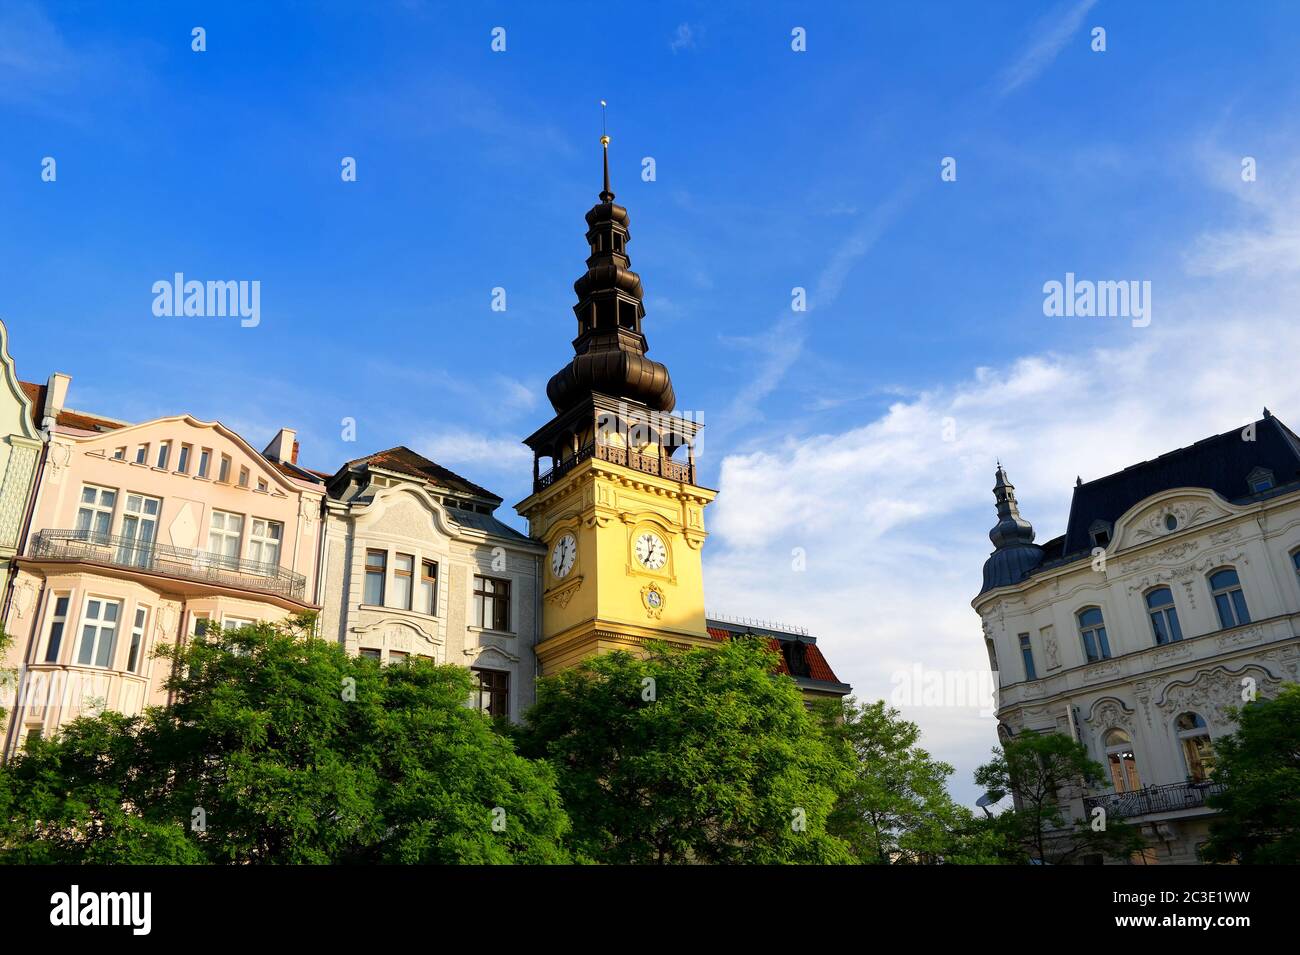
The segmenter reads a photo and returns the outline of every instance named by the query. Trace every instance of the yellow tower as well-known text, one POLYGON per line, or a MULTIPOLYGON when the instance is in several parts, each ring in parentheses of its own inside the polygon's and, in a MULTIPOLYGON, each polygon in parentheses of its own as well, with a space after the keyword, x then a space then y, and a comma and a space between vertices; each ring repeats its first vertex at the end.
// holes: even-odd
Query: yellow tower
POLYGON ((706 536, 702 514, 716 493, 696 484, 694 449, 700 423, 673 412, 675 398, 667 367, 646 357, 648 345, 642 329, 644 311, 640 278, 628 268, 628 210, 614 203, 609 181, 608 136, 602 136, 605 180, 599 203, 587 213, 588 271, 575 282, 578 331, 572 361, 551 379, 546 390, 556 415, 525 441, 534 454, 534 492, 515 507, 529 522, 530 533, 549 547, 544 569, 542 630, 536 653, 544 674, 551 674, 593 654, 618 649, 637 650, 648 637, 688 644, 712 645, 705 626, 701 550, 706 536))

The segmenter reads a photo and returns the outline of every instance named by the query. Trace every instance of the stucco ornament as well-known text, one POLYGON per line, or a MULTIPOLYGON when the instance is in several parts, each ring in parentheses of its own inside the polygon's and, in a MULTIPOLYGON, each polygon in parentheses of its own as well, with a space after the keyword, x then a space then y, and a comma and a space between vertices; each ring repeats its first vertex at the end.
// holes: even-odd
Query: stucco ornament
POLYGON ((21 619, 31 607, 34 595, 34 587, 30 581, 22 580, 14 588, 13 604, 16 615, 21 619))
POLYGON ((666 602, 666 596, 658 584, 653 582, 641 588, 641 598, 648 617, 656 619, 661 618, 666 602))
POLYGON ((1247 702, 1246 692, 1252 685, 1257 698, 1271 697, 1282 683, 1261 666, 1247 665, 1236 671, 1220 666, 1199 672, 1193 679, 1172 682, 1165 689, 1162 699, 1156 705, 1169 718, 1185 711, 1192 711, 1209 718, 1220 727, 1235 724, 1228 711, 1247 702))
POLYGON ((1132 733, 1135 711, 1118 699, 1112 697, 1108 697, 1097 701, 1093 706, 1086 722, 1095 730, 1101 732, 1113 728, 1123 728, 1132 733))

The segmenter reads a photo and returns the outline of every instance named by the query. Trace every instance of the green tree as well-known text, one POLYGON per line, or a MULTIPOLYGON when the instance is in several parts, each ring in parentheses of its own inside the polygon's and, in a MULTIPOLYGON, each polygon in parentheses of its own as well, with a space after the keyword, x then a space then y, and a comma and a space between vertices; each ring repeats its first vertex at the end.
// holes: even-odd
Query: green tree
POLYGON ((790 678, 776 673, 777 656, 759 639, 740 638, 713 648, 684 649, 652 642, 643 658, 620 652, 599 656, 539 682, 538 702, 528 714, 521 738, 523 753, 547 758, 556 769, 563 801, 573 821, 573 846, 584 856, 604 863, 836 863, 853 861, 844 843, 826 830, 843 767, 803 704, 799 690, 790 678))
POLYGON ((1211 821, 1210 840, 1202 854, 1207 861, 1253 864, 1294 864, 1300 862, 1300 685, 1288 684, 1273 699, 1250 702, 1238 710, 1239 730, 1215 741, 1214 781, 1223 785, 1225 790, 1208 798, 1208 804, 1219 812, 1211 821))
POLYGON ((882 701, 861 703, 852 698, 821 701, 813 708, 847 769, 827 828, 845 841, 858 861, 870 864, 992 863, 998 860, 969 810, 953 802, 945 787, 954 767, 934 759, 918 745, 920 729, 882 701))
POLYGON ((1002 854, 1010 861, 1029 861, 1046 864, 1063 864, 1076 861, 1083 855, 1096 853, 1115 858, 1126 858, 1144 846, 1138 831, 1113 814, 1101 820, 1101 828, 1094 828, 1094 820, 1068 819, 1062 789, 1075 784, 1096 785, 1106 778, 1104 768, 1089 757, 1085 746, 1059 733, 1028 733, 1007 741, 1003 747, 993 749, 993 760, 977 769, 974 780, 997 800, 1009 792, 1015 796, 1015 808, 999 814, 988 826, 1003 842, 1002 854))
POLYGON ((111 713, 79 720, 0 769, 0 840, 10 861, 94 862, 189 861, 244 863, 418 862, 448 863, 559 862, 568 858, 560 846, 567 824, 549 766, 521 758, 483 715, 469 708, 470 679, 465 669, 422 661, 384 667, 309 636, 310 619, 302 618, 277 626, 263 624, 200 636, 184 646, 159 650, 172 664, 173 705, 130 718, 111 713))

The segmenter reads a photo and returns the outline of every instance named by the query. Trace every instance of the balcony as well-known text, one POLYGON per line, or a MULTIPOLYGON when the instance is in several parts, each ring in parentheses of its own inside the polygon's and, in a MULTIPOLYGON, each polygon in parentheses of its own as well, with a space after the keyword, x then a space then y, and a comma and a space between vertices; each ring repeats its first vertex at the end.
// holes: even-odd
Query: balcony
POLYGON ((274 564, 244 560, 132 538, 99 534, 86 530, 44 529, 36 534, 29 549, 28 557, 80 561, 103 566, 128 569, 224 587, 268 593, 299 601, 304 599, 307 578, 274 564))
POLYGON ((617 447, 601 443, 590 443, 578 450, 574 456, 566 459, 535 479, 534 491, 539 493, 583 461, 593 457, 597 459, 652 475, 663 477, 669 480, 691 484, 695 484, 695 473, 693 465, 675 462, 665 456, 641 454, 623 447, 617 447))
POLYGON ((1211 782, 1196 783, 1184 782, 1171 784, 1146 787, 1128 792, 1103 794, 1098 796, 1085 797, 1083 801, 1086 815, 1098 806, 1102 807, 1109 816, 1114 815, 1127 819, 1148 815, 1170 813, 1205 807, 1208 796, 1222 792, 1224 785, 1211 782))

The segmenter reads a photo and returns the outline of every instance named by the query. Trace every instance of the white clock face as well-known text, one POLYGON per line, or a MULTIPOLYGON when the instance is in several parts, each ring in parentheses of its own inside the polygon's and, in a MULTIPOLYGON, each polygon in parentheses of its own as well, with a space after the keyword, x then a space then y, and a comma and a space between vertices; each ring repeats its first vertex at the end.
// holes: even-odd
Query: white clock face
POLYGON ((555 578, 564 578, 571 570, 576 559, 576 538, 571 534, 564 534, 555 544, 551 552, 550 566, 555 578))
POLYGON ((665 543, 658 535, 651 532, 645 532, 638 536, 635 542, 634 551, 637 560, 645 567, 652 570, 659 570, 666 564, 668 556, 665 543))

